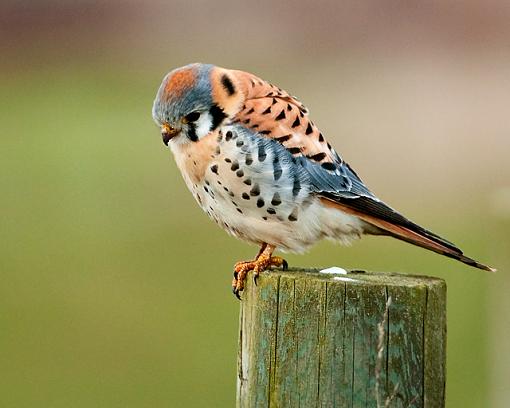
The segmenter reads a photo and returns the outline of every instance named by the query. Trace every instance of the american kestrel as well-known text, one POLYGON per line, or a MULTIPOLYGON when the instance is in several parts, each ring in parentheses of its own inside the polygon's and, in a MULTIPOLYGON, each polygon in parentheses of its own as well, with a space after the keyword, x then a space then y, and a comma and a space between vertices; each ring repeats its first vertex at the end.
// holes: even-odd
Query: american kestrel
POLYGON ((247 72, 226 69, 211 65, 197 63, 175 69, 165 76, 155 98, 152 113, 154 120, 161 129, 164 144, 170 147, 187 186, 208 216, 229 233, 240 239, 260 245, 260 251, 254 260, 235 263, 234 269, 233 292, 239 297, 247 272, 253 271, 255 280, 259 273, 272 266, 287 268, 287 262, 280 257, 272 256, 275 249, 297 253, 302 252, 324 237, 347 244, 365 234, 388 235, 452 258, 474 267, 489 271, 495 270, 464 255, 462 251, 450 242, 412 222, 378 199, 364 184, 352 168, 340 157, 309 117, 307 108, 287 92, 247 72))

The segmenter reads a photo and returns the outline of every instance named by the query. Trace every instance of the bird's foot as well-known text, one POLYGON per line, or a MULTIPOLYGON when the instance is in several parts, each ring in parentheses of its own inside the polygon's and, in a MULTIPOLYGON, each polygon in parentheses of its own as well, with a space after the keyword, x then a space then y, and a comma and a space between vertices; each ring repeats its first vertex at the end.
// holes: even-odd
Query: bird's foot
POLYGON ((253 275, 254 283, 257 284, 257 280, 260 273, 273 266, 276 267, 282 267, 285 271, 288 267, 288 263, 282 257, 268 255, 263 252, 254 261, 245 261, 237 262, 234 267, 234 278, 232 282, 232 289, 235 296, 240 300, 240 292, 243 291, 246 277, 249 271, 253 271, 253 275))

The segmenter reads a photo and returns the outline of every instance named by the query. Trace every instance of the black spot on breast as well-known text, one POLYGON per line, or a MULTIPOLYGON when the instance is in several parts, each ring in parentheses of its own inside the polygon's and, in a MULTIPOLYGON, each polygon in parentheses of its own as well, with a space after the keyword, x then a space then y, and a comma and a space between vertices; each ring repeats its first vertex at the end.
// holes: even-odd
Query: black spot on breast
POLYGON ((227 141, 231 140, 233 135, 231 131, 227 131, 225 136, 225 140, 227 141))
POLYGON ((243 146, 244 145, 244 141, 242 139, 238 139, 236 143, 236 146, 239 147, 243 146))
POLYGON ((297 215, 297 209, 294 209, 292 213, 288 216, 288 220, 291 221, 296 221, 298 220, 297 215))
POLYGON ((319 135, 318 141, 319 139, 319 142, 323 142, 324 140, 324 138, 321 132, 319 135))
POLYGON ((227 75, 223 75, 221 78, 221 82, 223 86, 227 92, 230 97, 236 93, 236 90, 231 80, 227 75))
POLYGON ((279 193, 275 193, 272 198, 271 203, 272 205, 276 206, 280 205, 282 201, 281 200, 279 193))
POLYGON ((215 164, 214 165, 210 167, 210 169, 213 173, 218 174, 218 166, 219 165, 215 164))
POLYGON ((251 179, 249 178, 246 179, 242 182, 246 185, 251 185, 252 183, 251 179))
POLYGON ((309 121, 305 132, 306 136, 307 135, 311 134, 313 132, 313 128, 310 122, 309 121))
POLYGON ((267 155, 266 150, 265 152, 265 147, 263 143, 260 143, 258 147, 258 159, 261 163, 262 162, 266 159, 267 155))
POLYGON ((301 153, 301 148, 299 147, 293 147, 286 149, 292 154, 296 154, 301 153))
POLYGON ((227 187, 223 187, 223 188, 225 192, 229 192, 229 189, 227 187))
POLYGON ((210 182, 207 180, 205 180, 205 184, 208 186, 210 186, 210 182))
POLYGON ((276 214, 276 210, 274 208, 270 207, 268 207, 266 211, 270 214, 276 214))
POLYGON ((244 171, 241 169, 237 170, 236 173, 237 177, 243 177, 244 175, 244 171))
POLYGON ((291 127, 294 128, 300 126, 300 121, 299 116, 296 116, 296 118, 292 124, 291 127))
POLYGON ((232 199, 231 203, 236 207, 238 207, 238 204, 234 201, 232 199))
POLYGON ((225 162, 230 163, 233 161, 229 158, 227 156, 224 160, 225 162))
POLYGON ((262 208, 265 204, 264 200, 261 198, 259 198, 256 203, 256 204, 258 208, 262 208))
POLYGON ((210 130, 215 130, 224 120, 227 116, 224 112, 218 105, 214 104, 210 107, 209 111, 210 115, 211 115, 212 119, 210 130))
POLYGON ((266 221, 268 220, 268 217, 267 216, 263 216, 262 219, 266 221))
POLYGON ((275 138, 276 141, 280 143, 283 143, 290 139, 292 137, 289 133, 288 135, 286 135, 275 138))
POLYGON ((282 173, 282 168, 278 159, 278 157, 275 157, 273 163, 273 169, 274 179, 275 181, 279 179, 281 177, 282 173))
POLYGON ((265 135, 269 135, 271 132, 271 130, 262 130, 264 131, 259 131, 259 133, 265 135))
POLYGON ((254 108, 253 107, 247 112, 245 113, 248 114, 254 113, 254 108))
POLYGON ((287 110, 290 111, 292 110, 292 105, 290 104, 287 105, 287 110))
POLYGON ((271 113, 271 108, 270 106, 266 108, 262 113, 263 114, 267 114, 271 113))
POLYGON ((250 195, 253 196, 258 196, 260 193, 260 189, 258 184, 255 184, 250 191, 250 195))
POLYGON ((255 124, 251 126, 253 129, 257 129, 259 126, 259 124, 255 124))
POLYGON ((276 116, 275 120, 281 120, 286 118, 285 111, 286 110, 282 110, 278 116, 276 116))
POLYGON ((310 159, 318 162, 322 160, 326 157, 326 153, 322 152, 309 156, 306 156, 310 159))
POLYGON ((217 146, 215 150, 215 154, 218 155, 221 153, 221 150, 219 146, 217 146))
POLYGON ((249 154, 246 154, 245 159, 245 164, 247 165, 251 165, 253 163, 253 159, 251 155, 251 154, 247 153, 249 154))
POLYGON ((248 124, 250 121, 250 119, 247 119, 243 121, 244 124, 248 124))
POLYGON ((239 168, 239 164, 237 160, 234 160, 231 166, 231 170, 233 171, 237 171, 239 168))
POLYGON ((300 182, 298 177, 296 176, 295 176, 293 184, 293 188, 292 192, 294 197, 298 195, 301 188, 300 182))
POLYGON ((241 197, 246 200, 250 200, 250 196, 246 193, 242 193, 242 196, 241 197))
POLYGON ((277 99, 275 98, 273 98, 272 101, 272 105, 275 105, 277 103, 277 99))
POLYGON ((243 212, 240 208, 236 208, 237 211, 241 214, 243 214, 243 212))
POLYGON ((326 170, 331 171, 337 170, 335 169, 337 168, 335 164, 330 162, 320 164, 322 165, 320 166, 326 170))

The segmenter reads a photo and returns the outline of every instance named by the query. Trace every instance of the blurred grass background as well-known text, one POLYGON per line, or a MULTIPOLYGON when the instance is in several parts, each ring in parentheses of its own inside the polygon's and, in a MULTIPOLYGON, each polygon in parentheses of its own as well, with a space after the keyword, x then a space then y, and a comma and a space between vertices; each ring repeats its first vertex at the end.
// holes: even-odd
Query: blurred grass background
POLYGON ((433 275, 445 278, 448 285, 448 407, 504 407, 510 398, 509 248, 510 204, 510 76, 510 7, 503 1, 430 2, 354 1, 230 3, 226 1, 112 2, 43 0, 30 2, 6 0, 0 6, 0 216, 0 407, 93 407, 234 406, 238 304, 229 291, 232 263, 255 254, 257 249, 230 238, 203 215, 186 188, 150 116, 152 101, 163 74, 174 67, 198 61, 251 71, 298 96, 310 109, 316 124, 369 185, 382 198, 418 222, 456 242, 468 254, 499 268, 497 275, 486 274, 422 250, 384 238, 368 238, 347 249, 323 241, 305 256, 287 256, 291 265, 360 268, 433 275))

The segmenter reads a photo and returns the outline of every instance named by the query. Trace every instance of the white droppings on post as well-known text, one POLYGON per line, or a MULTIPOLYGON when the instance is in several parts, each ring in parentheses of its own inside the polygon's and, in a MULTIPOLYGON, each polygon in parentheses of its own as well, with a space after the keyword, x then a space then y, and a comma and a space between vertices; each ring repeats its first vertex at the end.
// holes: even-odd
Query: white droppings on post
POLYGON ((320 273, 329 274, 339 274, 344 275, 348 274, 348 271, 342 268, 335 266, 320 270, 320 273))

